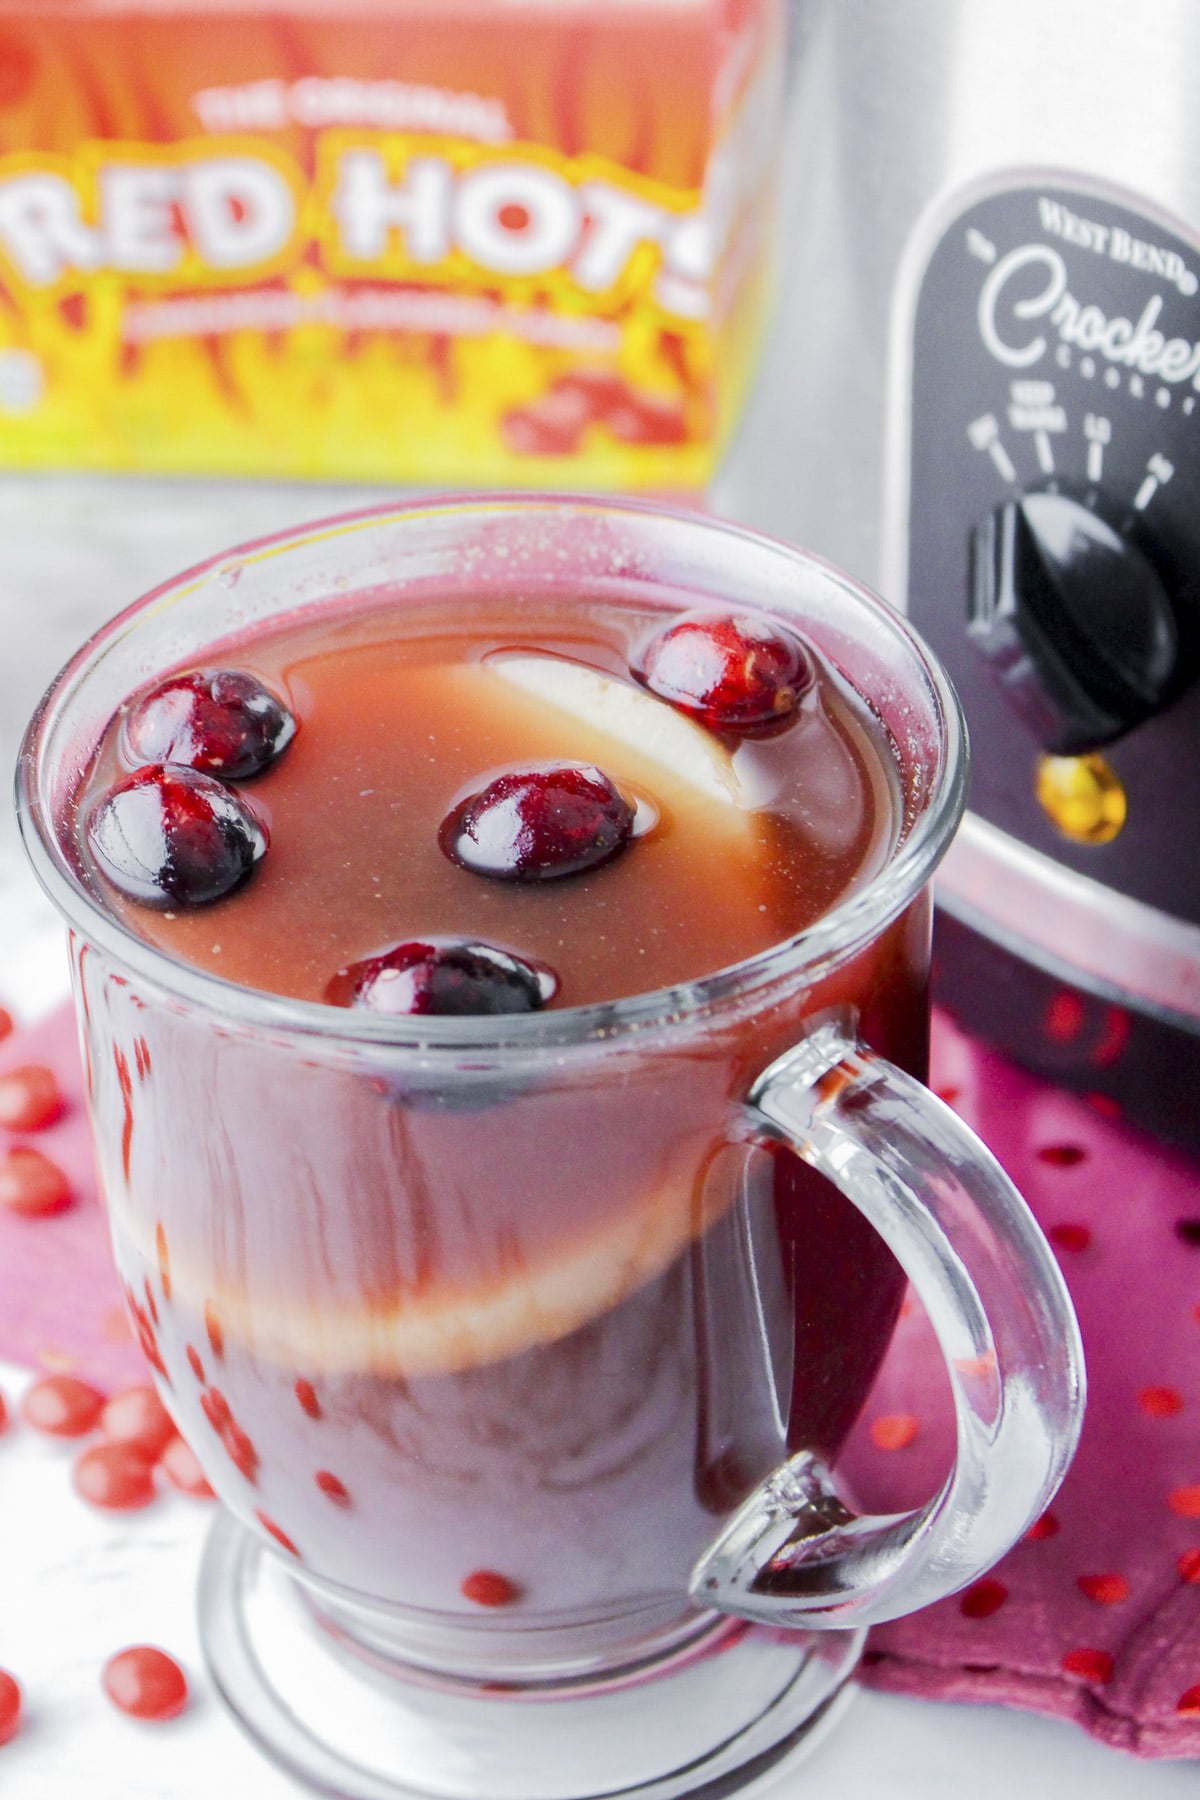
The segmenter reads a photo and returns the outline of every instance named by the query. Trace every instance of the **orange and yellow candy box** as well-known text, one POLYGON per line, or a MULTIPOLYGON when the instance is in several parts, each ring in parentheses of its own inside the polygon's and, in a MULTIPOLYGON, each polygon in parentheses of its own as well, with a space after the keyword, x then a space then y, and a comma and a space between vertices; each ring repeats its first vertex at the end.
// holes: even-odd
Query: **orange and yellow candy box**
POLYGON ((278 475, 428 484, 539 485, 702 492, 736 416, 761 331, 768 272, 783 60, 781 0, 137 0, 0 0, 0 466, 278 475))

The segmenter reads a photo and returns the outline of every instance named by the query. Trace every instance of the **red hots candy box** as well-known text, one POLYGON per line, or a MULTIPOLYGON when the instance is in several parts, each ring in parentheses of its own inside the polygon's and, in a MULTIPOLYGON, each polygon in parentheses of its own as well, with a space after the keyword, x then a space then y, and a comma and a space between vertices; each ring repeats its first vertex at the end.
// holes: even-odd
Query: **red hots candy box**
POLYGON ((749 372, 764 307, 783 65, 781 0, 246 0, 0 0, 0 462, 12 466, 253 473, 413 482, 702 490, 732 424, 749 372))

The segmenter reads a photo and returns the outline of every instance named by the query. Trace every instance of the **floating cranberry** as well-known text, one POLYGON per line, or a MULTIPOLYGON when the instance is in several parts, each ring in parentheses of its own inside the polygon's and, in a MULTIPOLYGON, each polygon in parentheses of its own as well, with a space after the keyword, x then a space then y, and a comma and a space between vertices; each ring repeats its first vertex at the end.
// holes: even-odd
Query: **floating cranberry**
POLYGON ((35 1149, 18 1145, 0 1159, 0 1207, 28 1217, 40 1217, 56 1214, 70 1205, 73 1197, 70 1185, 63 1171, 51 1160, 35 1149))
POLYGON ((242 779, 259 773, 286 747, 296 732, 295 719, 280 699, 252 675, 236 670, 206 670, 168 677, 141 697, 124 716, 121 749, 131 763, 175 763, 229 780, 242 779))
POLYGON ((331 1003, 368 1009, 380 1014, 465 1016, 527 1013, 539 1009, 558 987, 557 979, 547 970, 540 970, 516 956, 486 944, 466 939, 437 938, 398 945, 377 957, 358 962, 339 972, 330 983, 325 996, 331 1003))
POLYGON ((728 614, 696 612, 684 614, 650 641, 641 658, 640 677, 652 691, 714 730, 759 730, 789 721, 816 674, 808 650, 796 634, 771 619, 747 613, 728 614))
POLYGON ((76 1461, 73 1472, 73 1483, 80 1496, 91 1504, 109 1510, 132 1510, 149 1504, 155 1497, 153 1466, 149 1458, 136 1446, 124 1443, 101 1443, 84 1451, 76 1461))
POLYGON ((95 1426, 105 1405, 105 1395, 92 1385, 72 1375, 61 1374, 42 1378, 31 1385, 23 1397, 20 1410, 25 1422, 41 1432, 60 1437, 82 1437, 95 1426))
POLYGON ((578 873, 600 865, 620 851, 631 837, 635 811, 604 772, 589 764, 555 763, 530 766, 504 773, 460 803, 443 823, 439 839, 444 852, 454 861, 479 874, 499 879, 535 882, 578 873))
POLYGON ((119 781, 98 805, 88 823, 87 838, 104 874, 124 893, 150 906, 201 905, 223 897, 242 882, 267 850, 267 831, 244 801, 212 777, 181 766, 151 763, 119 781))
POLYGON ((175 1435, 168 1441, 158 1460, 158 1465, 169 1483, 179 1491, 194 1498, 213 1499, 215 1495, 193 1450, 182 1436, 175 1435))
POLYGON ((178 1716, 188 1704, 189 1692, 186 1677, 180 1665, 165 1652, 153 1646, 138 1645, 129 1647, 108 1659, 102 1673, 103 1687, 109 1698, 119 1710, 144 1721, 161 1722, 178 1716))
POLYGON ((63 1104, 62 1094, 53 1071, 44 1065, 30 1064, 8 1070, 0 1079, 0 1126, 15 1131, 36 1131, 50 1124, 61 1112, 63 1104))
POLYGON ((105 1403, 98 1420, 101 1433, 108 1442, 132 1445, 153 1461, 158 1459, 168 1442, 175 1434, 175 1427, 155 1389, 147 1383, 121 1390, 105 1403))
POLYGON ((7 1670, 0 1669, 0 1746, 8 1743, 15 1735, 19 1728, 22 1700, 21 1689, 15 1678, 7 1670))

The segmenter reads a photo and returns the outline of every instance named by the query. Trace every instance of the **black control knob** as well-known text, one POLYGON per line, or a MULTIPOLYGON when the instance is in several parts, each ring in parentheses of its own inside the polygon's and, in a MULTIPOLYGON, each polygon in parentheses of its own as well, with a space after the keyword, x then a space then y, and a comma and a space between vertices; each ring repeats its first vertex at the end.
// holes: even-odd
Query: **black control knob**
POLYGON ((1007 500, 972 533, 967 629, 1011 705, 1047 752, 1073 756, 1115 740, 1166 705, 1177 689, 1181 658, 1180 631, 1173 604, 1154 565, 1142 550, 1081 501, 1060 492, 1033 492, 1007 500))

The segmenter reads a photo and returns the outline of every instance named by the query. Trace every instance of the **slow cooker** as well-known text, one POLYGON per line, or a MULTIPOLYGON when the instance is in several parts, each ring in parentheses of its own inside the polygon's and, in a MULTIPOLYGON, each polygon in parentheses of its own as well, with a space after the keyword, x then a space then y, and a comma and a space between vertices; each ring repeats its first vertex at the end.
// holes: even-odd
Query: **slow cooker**
POLYGON ((903 608, 946 663, 965 703, 975 755, 971 808, 938 885, 937 995, 968 1029, 1169 1139, 1200 1146, 1200 504, 1200 113, 1192 93, 1200 56, 1200 7, 1182 0, 1137 9, 1114 0, 812 0, 797 7, 779 317, 756 400, 716 498, 721 509, 826 554, 903 608))

